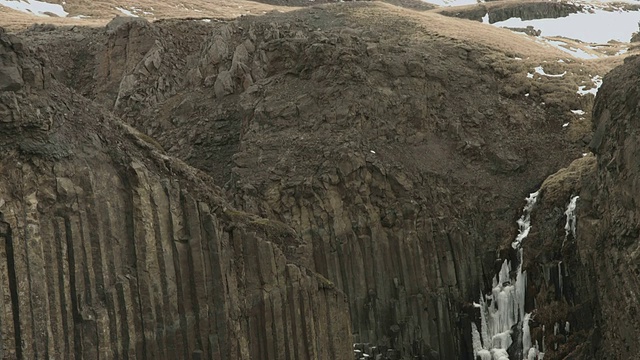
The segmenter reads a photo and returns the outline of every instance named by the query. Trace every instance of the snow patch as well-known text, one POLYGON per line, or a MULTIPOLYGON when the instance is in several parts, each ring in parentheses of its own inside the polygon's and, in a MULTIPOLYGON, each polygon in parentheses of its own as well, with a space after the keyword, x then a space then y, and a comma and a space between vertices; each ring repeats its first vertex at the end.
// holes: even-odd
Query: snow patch
POLYGON ((68 13, 64 10, 63 6, 35 0, 0 0, 0 5, 16 10, 40 16, 48 16, 47 12, 53 14, 59 17, 67 17, 68 13))
POLYGON ((583 115, 586 113, 582 110, 571 110, 572 113, 578 115, 583 115))
POLYGON ((614 55, 618 56, 622 55, 628 52, 629 48, 625 48, 620 50, 614 55))
POLYGON ((542 35, 548 37, 564 37, 578 40, 589 43, 599 43, 604 44, 611 40, 615 40, 623 42, 628 42, 634 32, 638 31, 638 21, 640 18, 640 10, 630 11, 619 10, 613 11, 608 11, 598 8, 590 8, 582 12, 571 14, 565 17, 529 20, 523 20, 519 18, 511 18, 507 20, 494 23, 495 26, 517 28, 524 28, 531 26, 542 31, 542 35))
POLYGON ((596 96, 597 93, 602 84, 602 77, 598 75, 596 75, 591 79, 594 86, 595 87, 589 88, 591 89, 585 90, 587 86, 579 86, 577 93, 578 94, 582 96, 589 94, 596 96))
POLYGON ((566 42, 562 41, 554 40, 546 40, 547 43, 556 48, 567 53, 568 53, 577 58, 586 59, 592 59, 599 58, 598 55, 586 52, 584 50, 576 48, 569 46, 566 42))
POLYGON ((542 66, 539 66, 535 68, 535 72, 542 76, 553 77, 555 78, 562 77, 565 75, 566 75, 567 71, 565 71, 561 74, 546 74, 542 66))
POLYGON ((119 11, 125 15, 127 16, 134 17, 139 17, 136 15, 132 12, 124 8, 119 7, 115 7, 115 9, 119 11))

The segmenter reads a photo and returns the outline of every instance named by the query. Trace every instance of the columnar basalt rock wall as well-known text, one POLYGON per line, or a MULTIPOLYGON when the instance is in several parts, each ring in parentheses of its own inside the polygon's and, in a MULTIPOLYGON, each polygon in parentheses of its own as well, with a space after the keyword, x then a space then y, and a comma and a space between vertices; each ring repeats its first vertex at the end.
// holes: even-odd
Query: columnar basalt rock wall
POLYGON ((297 235, 278 223, 234 210, 222 199, 211 178, 160 152, 154 142, 49 77, 46 59, 34 58, 19 39, 0 33, 0 87, 0 145, 3 155, 0 162, 0 355, 8 359, 60 358, 65 359, 131 358, 150 359, 351 359, 350 323, 346 298, 331 282, 307 268, 288 262, 279 244, 297 235))
MULTIPOLYGON (((159 179, 138 162, 119 170, 110 166, 86 168, 71 161, 54 164, 23 164, 2 177, 3 223, 2 261, 3 285, 3 346, 7 358, 112 358, 127 357, 164 359, 191 358, 197 354, 209 359, 311 359, 348 358, 350 343, 347 335, 349 326, 344 295, 338 293, 328 281, 287 262, 279 248, 254 232, 242 230, 220 220, 207 203, 198 201, 175 181, 159 179)), ((1 164, 7 170, 16 159, 8 156, 1 164)))

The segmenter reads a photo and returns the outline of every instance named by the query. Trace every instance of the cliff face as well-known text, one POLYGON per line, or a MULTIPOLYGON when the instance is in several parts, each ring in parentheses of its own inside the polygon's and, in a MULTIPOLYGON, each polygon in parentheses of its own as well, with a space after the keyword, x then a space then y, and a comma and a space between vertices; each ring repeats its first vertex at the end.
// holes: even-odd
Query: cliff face
POLYGON ((224 201, 208 176, 160 152, 151 140, 51 78, 46 58, 33 55, 19 39, 0 32, 0 144, 3 154, 0 164, 0 250, 1 356, 5 358, 40 358, 259 359, 346 359, 352 357, 347 298, 328 280, 304 267, 288 262, 281 247, 298 241, 296 235, 284 225, 234 210, 224 201))
MULTIPOLYGON (((556 78, 528 80, 527 71, 541 63, 526 64, 513 54, 441 35, 438 30, 375 3, 356 3, 312 8, 290 14, 273 14, 227 22, 191 20, 149 22, 118 18, 104 29, 59 29, 51 32, 27 31, 24 36, 50 58, 53 76, 102 108, 111 111, 145 134, 126 127, 122 130, 156 160, 148 165, 137 149, 121 161, 117 151, 112 161, 91 160, 109 169, 79 177, 55 173, 46 176, 65 177, 91 199, 87 213, 119 198, 97 190, 102 174, 111 174, 123 198, 109 215, 111 227, 95 214, 96 233, 110 241, 105 229, 124 224, 129 265, 110 278, 131 274, 138 282, 157 282, 153 274, 164 271, 178 285, 176 291, 191 294, 170 321, 186 315, 179 328, 194 326, 179 351, 217 351, 216 340, 224 358, 289 358, 351 356, 350 337, 384 354, 446 359, 471 358, 469 308, 494 272, 495 248, 515 236, 514 221, 523 192, 535 189, 546 177, 581 153, 584 142, 579 129, 562 132, 562 123, 575 120, 569 110, 584 106, 571 86, 558 86, 556 78), (227 333, 213 332, 214 324, 201 325, 200 304, 198 277, 215 279, 214 303, 207 303, 209 311, 222 311, 227 333), (191 171, 205 189, 195 194, 191 187, 173 179, 162 149, 208 174, 191 171), (219 248, 221 266, 230 279, 218 281, 209 259, 201 270, 193 259, 219 248), (174 271, 154 258, 165 248, 182 257, 171 257, 174 271), (201 193, 216 192, 212 183, 225 189, 214 202, 202 200, 201 193), (138 275, 141 261, 159 270, 138 275), (191 246, 191 233, 206 226, 195 243, 191 246), (309 323, 296 314, 308 312, 309 323)), ((139 324, 156 324, 160 311, 154 300, 174 282, 129 290, 151 301, 131 299, 133 306, 146 306, 139 324)), ((164 336, 144 337, 154 325, 147 325, 134 336, 162 349, 164 336)), ((92 250, 76 250, 74 254, 94 254, 92 250)), ((57 179, 51 194, 58 197, 57 179)))
POLYGON ((638 130, 634 120, 638 118, 638 104, 640 100, 637 87, 639 62, 637 57, 633 57, 607 75, 594 108, 594 138, 590 146, 598 159, 595 186, 583 190, 585 201, 584 219, 579 226, 579 241, 585 243, 579 257, 585 262, 589 261, 594 270, 598 296, 602 320, 601 327, 601 350, 598 354, 604 358, 631 358, 639 349, 640 315, 638 311, 640 285, 638 281, 640 258, 638 231, 639 226, 637 202, 639 194, 637 186, 640 170, 637 161, 638 130))
MULTIPOLYGON (((293 228, 300 238, 277 243, 288 261, 320 273, 347 295, 354 341, 377 345, 380 353, 393 348, 405 357, 417 356, 446 359, 469 356, 469 322, 463 309, 480 292, 484 278, 493 276, 494 248, 513 233, 512 224, 523 189, 531 189, 581 151, 582 143, 558 131, 571 115, 568 104, 541 106, 543 93, 535 93, 520 62, 501 52, 442 36, 407 19, 385 13, 379 5, 361 4, 314 8, 297 13, 243 19, 234 22, 168 21, 153 23, 117 19, 103 32, 75 30, 82 47, 50 39, 65 32, 25 34, 55 60, 58 75, 81 93, 108 108, 158 141, 155 145, 207 172, 226 192, 236 207, 293 228), (69 72, 64 57, 81 58, 69 72), (547 157, 549 151, 557 151, 559 157, 547 157)), ((332 328, 331 336, 342 336, 332 328)))

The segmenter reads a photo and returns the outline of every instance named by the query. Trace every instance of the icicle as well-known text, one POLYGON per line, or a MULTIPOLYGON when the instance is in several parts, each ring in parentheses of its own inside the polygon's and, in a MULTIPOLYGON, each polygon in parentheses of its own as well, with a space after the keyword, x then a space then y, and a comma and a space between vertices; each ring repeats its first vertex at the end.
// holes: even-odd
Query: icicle
POLYGON ((472 322, 471 327, 472 325, 472 341, 474 353, 474 358, 476 358, 481 350, 484 350, 482 344, 481 336, 479 332, 475 323, 476 322, 472 322))
MULTIPOLYGON (((531 345, 531 337, 529 325, 530 318, 530 314, 526 314, 523 319, 522 332, 522 342, 523 350, 522 354, 527 356, 528 360, 533 358, 530 357, 531 351, 529 350, 534 350, 535 355, 535 349, 531 345)), ((535 360, 535 356, 533 359, 535 360)))
POLYGON ((570 325, 569 321, 566 321, 565 326, 565 331, 567 334, 568 335, 570 331, 570 325))
MULTIPOLYGON (((522 272, 522 261, 521 261, 519 265, 518 271, 516 276, 515 291, 516 295, 516 299, 518 306, 518 312, 517 317, 520 319, 525 316, 525 312, 524 308, 526 299, 525 294, 526 296, 526 284, 527 282, 526 271, 522 272)), ((521 259, 523 258, 523 250, 519 248, 519 255, 521 259)))
POLYGON ((491 352, 491 354, 494 360, 509 360, 508 354, 506 350, 504 349, 492 349, 491 352))
POLYGON ((567 238, 570 232, 575 239, 576 233, 576 213, 575 213, 577 201, 579 198, 579 196, 575 196, 571 198, 570 197, 570 201, 565 212, 566 217, 565 232, 565 238, 567 238))
POLYGON ((481 316, 481 336, 483 347, 484 349, 488 349, 488 345, 490 340, 488 333, 488 326, 486 314, 487 308, 487 306, 481 294, 480 300, 480 304, 482 307, 481 312, 480 310, 481 316))
POLYGON ((481 360, 492 360, 492 356, 490 351, 485 349, 478 351, 477 357, 478 356, 479 356, 481 360))

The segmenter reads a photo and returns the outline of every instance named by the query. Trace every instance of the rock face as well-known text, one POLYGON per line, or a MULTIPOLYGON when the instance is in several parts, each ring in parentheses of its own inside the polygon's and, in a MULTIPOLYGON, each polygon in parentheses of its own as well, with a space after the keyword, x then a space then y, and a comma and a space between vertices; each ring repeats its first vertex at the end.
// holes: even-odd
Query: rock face
MULTIPOLYGON (((23 34, 51 58, 57 78, 101 107, 112 112, 143 133, 124 126, 122 131, 146 151, 112 151, 115 140, 95 159, 87 157, 40 177, 51 180, 52 204, 62 203, 72 210, 62 215, 96 230, 65 229, 62 238, 101 239, 74 249, 73 267, 84 265, 90 275, 76 276, 89 288, 97 286, 92 273, 122 279, 123 302, 116 291, 117 306, 103 305, 108 325, 115 318, 114 329, 138 329, 125 342, 164 354, 166 323, 179 324, 175 331, 184 331, 180 354, 223 351, 221 358, 351 358, 351 334, 360 347, 393 357, 439 359, 471 359, 469 320, 464 310, 493 274, 494 249, 511 237, 521 195, 581 153, 582 141, 574 141, 559 130, 571 115, 568 101, 542 105, 546 92, 534 93, 523 66, 510 54, 446 37, 407 18, 387 13, 380 4, 360 2, 227 22, 167 21, 152 23, 118 20, 103 30, 77 29, 23 34), (195 189, 164 161, 163 149, 207 174, 183 166, 199 180, 195 189), (177 310, 165 320, 163 291, 169 293, 176 283, 177 310), (123 250, 118 263, 102 265, 103 243, 123 250), (100 172, 72 171, 82 160, 100 164, 100 172), (118 195, 112 196, 99 180, 108 174, 118 195), (203 323, 202 306, 216 313, 214 323, 203 323), (216 192, 213 183, 225 189, 215 201, 204 195, 216 192), (206 289, 195 286, 201 278, 214 279, 206 289), (160 259, 161 249, 171 249, 174 257, 160 259), (143 307, 138 320, 130 307, 143 307), (205 259, 204 254, 217 252, 219 258, 205 259), (108 232, 113 226, 123 231, 115 236, 108 232), (58 177, 68 190, 59 190, 58 177), (73 31, 78 42, 67 41, 73 31), (147 264, 157 271, 142 271, 147 264)), ((95 302, 104 292, 77 286, 87 309, 101 309, 95 302)), ((54 229, 56 220, 45 207, 36 224, 54 229)), ((98 310, 79 312, 78 319, 97 317, 98 310)), ((83 340, 89 347, 112 340, 83 340)), ((125 352, 124 340, 111 347, 125 352)), ((91 325, 86 334, 104 334, 91 325)), ((553 84, 541 79, 537 82, 554 89, 553 84)), ((14 222, 12 230, 27 226, 14 222)), ((567 90, 576 99, 575 89, 567 90)))
POLYGON ((624 65, 612 70, 605 78, 594 105, 593 139, 590 146, 595 156, 586 156, 545 180, 541 188, 539 203, 532 216, 532 230, 525 244, 525 267, 528 271, 527 310, 535 313, 531 334, 545 349, 545 359, 632 359, 639 350, 637 340, 640 336, 640 316, 638 312, 639 271, 640 257, 638 234, 637 180, 640 175, 640 167, 637 162, 638 136, 634 121, 638 116, 639 95, 637 90, 639 57, 627 58, 624 65), (575 224, 568 220, 571 201, 576 195, 575 224))
POLYGON ((0 357, 7 359, 61 358, 68 359, 125 358, 180 359, 351 359, 350 325, 346 298, 330 281, 308 269, 288 261, 283 252, 287 244, 300 241, 295 233, 285 225, 232 209, 208 176, 160 152, 151 140, 50 77, 46 58, 34 56, 19 39, 0 32, 0 47, 2 90, 0 94, 0 146, 3 156, 0 162, 0 335, 0 357))
POLYGON ((634 122, 638 115, 638 106, 640 99, 637 88, 639 61, 638 57, 628 58, 625 64, 611 72, 606 78, 594 108, 594 137, 591 146, 598 159, 595 185, 584 190, 585 209, 578 214, 584 214, 584 219, 579 225, 579 244, 584 244, 579 258, 592 266, 595 277, 601 314, 601 358, 631 358, 640 350, 640 346, 636 340, 640 337, 640 314, 638 310, 640 285, 638 281, 640 273, 639 209, 637 205, 639 193, 637 187, 640 171, 637 160, 638 152, 638 133, 634 122))

